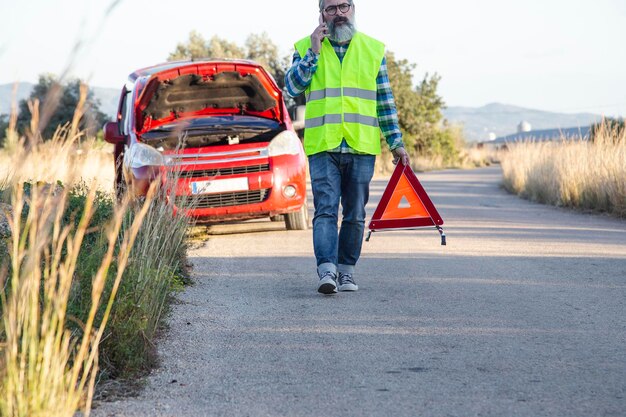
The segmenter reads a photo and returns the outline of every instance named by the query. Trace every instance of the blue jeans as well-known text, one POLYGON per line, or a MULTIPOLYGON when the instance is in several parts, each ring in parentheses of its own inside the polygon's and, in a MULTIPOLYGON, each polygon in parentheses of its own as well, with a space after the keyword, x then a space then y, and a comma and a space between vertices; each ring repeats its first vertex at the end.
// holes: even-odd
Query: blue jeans
POLYGON ((328 271, 352 274, 361 252, 365 219, 365 209, 369 196, 369 184, 374 173, 375 155, 361 155, 345 153, 323 152, 309 156, 309 166, 315 210, 313 222, 313 242, 319 275, 328 271), (338 211, 340 201, 342 206, 342 219, 341 228, 338 234, 338 211))

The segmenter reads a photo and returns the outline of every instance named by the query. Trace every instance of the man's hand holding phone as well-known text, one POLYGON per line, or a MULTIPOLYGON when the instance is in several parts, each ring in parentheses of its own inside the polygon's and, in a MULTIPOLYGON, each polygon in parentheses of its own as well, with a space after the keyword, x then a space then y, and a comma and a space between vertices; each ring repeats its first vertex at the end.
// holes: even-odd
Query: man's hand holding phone
POLYGON ((319 24, 317 28, 313 32, 311 35, 311 49, 315 54, 319 54, 321 49, 321 45, 324 39, 324 38, 328 37, 328 27, 323 18, 322 13, 320 13, 319 18, 319 24))

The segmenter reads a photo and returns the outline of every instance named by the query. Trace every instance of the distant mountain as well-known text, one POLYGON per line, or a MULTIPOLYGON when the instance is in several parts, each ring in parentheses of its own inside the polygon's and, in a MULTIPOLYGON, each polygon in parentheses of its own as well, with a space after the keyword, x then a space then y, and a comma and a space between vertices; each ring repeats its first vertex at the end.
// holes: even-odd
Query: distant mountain
MULTIPOLYGON (((92 87, 95 96, 100 102, 100 110, 108 116, 114 118, 116 114, 121 90, 109 88, 92 87)), ((14 84, 0 84, 0 114, 10 114, 12 95, 14 84)), ((28 98, 34 86, 34 84, 26 82, 20 82, 18 86, 16 97, 16 102, 18 106, 21 100, 28 98)))
POLYGON ((586 127, 601 120, 602 116, 589 113, 568 114, 543 111, 496 103, 492 103, 481 107, 457 107, 451 106, 443 111, 444 117, 450 122, 463 125, 465 134, 468 141, 479 141, 488 140, 491 132, 496 137, 500 137, 515 133, 520 122, 525 121, 529 123, 534 131, 535 130, 582 127, 586 127))

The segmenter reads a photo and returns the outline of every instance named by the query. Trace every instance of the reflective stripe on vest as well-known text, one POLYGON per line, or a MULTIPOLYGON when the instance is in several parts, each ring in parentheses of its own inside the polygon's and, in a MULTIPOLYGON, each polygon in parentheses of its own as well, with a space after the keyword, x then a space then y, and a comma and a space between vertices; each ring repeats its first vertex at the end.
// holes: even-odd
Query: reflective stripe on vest
POLYGON ((356 123, 374 127, 379 127, 378 118, 376 117, 365 116, 360 114, 356 114, 346 113, 344 117, 345 122, 352 123, 356 123))
MULTIPOLYGON (((318 61, 318 67, 306 92, 305 133, 304 146, 307 156, 336 148, 345 139, 349 146, 362 153, 380 154, 380 132, 377 114, 377 77, 384 54, 384 44, 357 31, 353 38, 342 61, 340 61, 327 38, 323 42, 318 61)), ((296 48, 301 56, 305 55, 311 44, 309 36, 296 43, 296 48)))
POLYGON ((311 93, 307 94, 306 99, 307 103, 310 101, 323 99, 329 97, 339 97, 341 96, 362 98, 368 100, 377 100, 377 92, 369 90, 347 87, 343 87, 343 95, 342 93, 342 89, 338 88, 327 88, 323 90, 312 91, 311 93))
POLYGON ((342 124, 342 114, 329 114, 324 116, 308 119, 305 120, 305 129, 310 128, 319 127, 328 124, 342 124))
MULTIPOLYGON (((305 119, 305 128, 310 128, 319 127, 328 124, 342 124, 342 114, 328 114, 323 116, 309 119, 305 119)), ((367 126, 378 127, 379 125, 377 117, 373 117, 365 116, 359 114, 346 113, 344 116, 344 121, 350 123, 355 123, 362 124, 367 126)))

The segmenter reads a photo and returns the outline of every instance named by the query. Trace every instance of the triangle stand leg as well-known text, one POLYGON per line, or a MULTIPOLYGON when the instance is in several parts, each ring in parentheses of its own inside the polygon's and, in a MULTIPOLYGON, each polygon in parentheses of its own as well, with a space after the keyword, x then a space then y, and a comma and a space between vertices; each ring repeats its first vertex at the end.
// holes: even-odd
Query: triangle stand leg
POLYGON ((436 225, 437 229, 439 232, 441 236, 441 245, 444 246, 447 244, 446 241, 446 236, 442 228, 443 227, 436 225))

